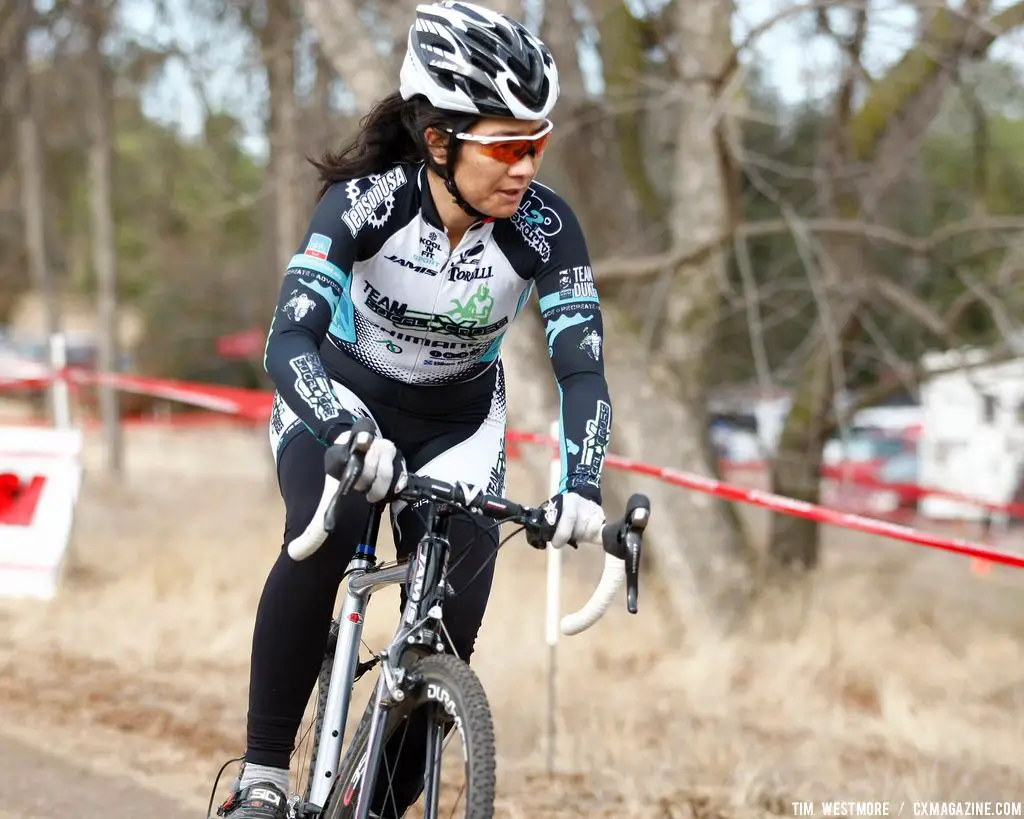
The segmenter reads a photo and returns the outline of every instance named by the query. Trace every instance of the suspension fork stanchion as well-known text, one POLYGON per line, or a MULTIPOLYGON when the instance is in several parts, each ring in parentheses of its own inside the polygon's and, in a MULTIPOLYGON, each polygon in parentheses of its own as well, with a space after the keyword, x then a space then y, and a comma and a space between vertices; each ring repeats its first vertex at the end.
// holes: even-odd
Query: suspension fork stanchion
POLYGON ((387 719, 387 711, 383 704, 387 687, 387 676, 382 672, 377 680, 373 708, 364 764, 364 770, 357 800, 355 812, 356 819, 366 819, 369 815, 370 806, 373 798, 379 766, 384 745, 384 736, 387 719))
POLYGON ((351 585, 351 578, 361 575, 375 565, 375 547, 383 508, 376 504, 371 510, 364 536, 346 570, 347 581, 338 622, 338 634, 334 654, 328 694, 325 709, 309 803, 318 809, 324 806, 338 771, 348 714, 358 661, 361 635, 366 608, 372 589, 354 591, 351 585))
POLYGON ((441 757, 443 750, 444 730, 438 717, 440 708, 433 704, 428 709, 427 747, 425 760, 424 805, 424 819, 438 819, 438 803, 440 792, 441 757))

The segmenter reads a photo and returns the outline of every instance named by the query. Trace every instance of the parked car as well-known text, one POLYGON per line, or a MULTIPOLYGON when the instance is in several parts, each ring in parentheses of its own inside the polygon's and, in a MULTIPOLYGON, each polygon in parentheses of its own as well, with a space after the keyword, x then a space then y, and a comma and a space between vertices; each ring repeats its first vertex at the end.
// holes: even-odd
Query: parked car
POLYGON ((846 441, 831 441, 822 470, 822 476, 827 482, 827 490, 822 492, 827 504, 837 509, 875 516, 907 518, 915 515, 920 494, 916 436, 885 434, 873 430, 850 435, 846 441))
POLYGON ((916 444, 903 436, 877 431, 858 431, 841 438, 832 438, 824 447, 821 477, 851 483, 877 482, 879 478, 879 471, 886 462, 903 453, 916 450, 916 444))

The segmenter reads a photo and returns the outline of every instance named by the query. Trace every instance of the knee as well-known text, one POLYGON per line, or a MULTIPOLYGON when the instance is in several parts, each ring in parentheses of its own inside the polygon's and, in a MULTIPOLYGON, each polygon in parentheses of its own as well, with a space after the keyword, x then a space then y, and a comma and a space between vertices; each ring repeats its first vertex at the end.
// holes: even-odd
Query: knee
POLYGON ((354 543, 332 534, 315 553, 302 560, 296 560, 287 553, 288 538, 285 539, 272 570, 272 575, 294 595, 313 595, 318 597, 324 594, 334 595, 340 582, 346 565, 354 551, 354 543))

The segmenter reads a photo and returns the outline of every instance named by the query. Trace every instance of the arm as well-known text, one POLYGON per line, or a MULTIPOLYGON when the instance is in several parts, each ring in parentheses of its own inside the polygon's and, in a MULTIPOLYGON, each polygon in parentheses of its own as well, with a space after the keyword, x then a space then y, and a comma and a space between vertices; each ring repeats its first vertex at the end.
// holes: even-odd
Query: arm
POLYGON ((352 330, 352 307, 349 291, 351 266, 355 258, 355 240, 338 217, 348 206, 343 187, 336 185, 327 192, 318 204, 299 250, 287 267, 266 344, 264 367, 284 401, 318 439, 327 443, 354 423, 354 418, 340 403, 322 365, 319 348, 329 330, 343 337, 352 330))
POLYGON ((561 212, 563 227, 553 242, 549 261, 543 264, 535 278, 551 361, 561 400, 561 437, 560 444, 562 469, 561 492, 571 491, 597 503, 601 502, 600 481, 611 429, 612 411, 602 358, 603 327, 598 295, 594 284, 589 257, 582 231, 574 215, 565 207, 561 212))

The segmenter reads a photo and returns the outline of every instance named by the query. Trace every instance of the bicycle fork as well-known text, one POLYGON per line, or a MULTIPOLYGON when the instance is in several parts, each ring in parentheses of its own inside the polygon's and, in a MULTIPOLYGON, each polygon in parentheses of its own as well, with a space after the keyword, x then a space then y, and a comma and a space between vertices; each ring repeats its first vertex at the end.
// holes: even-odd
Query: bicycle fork
MULTIPOLYGON (((424 626, 429 619, 441 619, 441 609, 438 603, 443 597, 445 590, 443 586, 448 557, 447 524, 446 520, 441 526, 441 535, 426 535, 420 540, 414 560, 405 570, 412 572, 402 619, 395 636, 384 657, 376 687, 366 751, 361 762, 360 784, 355 813, 356 818, 368 816, 375 789, 384 742, 389 708, 404 700, 410 685, 415 686, 417 681, 407 676, 403 656, 408 649, 418 654, 444 650, 439 635, 432 630, 424 632, 424 626), (429 639, 424 639, 426 632, 431 635, 429 639)), ((431 742, 427 759, 435 768, 440 758, 440 748, 431 742)), ((435 794, 439 784, 435 774, 429 784, 435 794)), ((432 518, 428 523, 428 532, 433 526, 432 518)))

